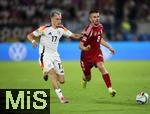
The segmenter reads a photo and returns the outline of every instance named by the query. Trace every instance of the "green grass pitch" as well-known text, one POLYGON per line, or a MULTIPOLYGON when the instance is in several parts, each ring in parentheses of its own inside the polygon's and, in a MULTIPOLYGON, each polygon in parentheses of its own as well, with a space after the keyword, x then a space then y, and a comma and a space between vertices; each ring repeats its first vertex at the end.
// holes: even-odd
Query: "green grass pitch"
POLYGON ((150 93, 150 61, 106 61, 105 65, 109 72, 111 76, 113 86, 117 91, 117 96, 113 98, 109 96, 109 95, 98 69, 92 68, 92 79, 90 83, 88 83, 87 88, 83 89, 81 86, 81 82, 82 72, 78 61, 75 62, 71 61, 64 61, 63 64, 65 71, 65 75, 66 83, 63 85, 61 87, 65 96, 70 100, 70 104, 60 104, 53 90, 49 79, 47 82, 43 81, 42 72, 37 62, 0 62, 0 89, 13 88, 22 88, 26 89, 33 88, 51 88, 51 114, 150 114, 150 103, 144 105, 140 105, 136 104, 135 100, 135 96, 142 91, 150 93))

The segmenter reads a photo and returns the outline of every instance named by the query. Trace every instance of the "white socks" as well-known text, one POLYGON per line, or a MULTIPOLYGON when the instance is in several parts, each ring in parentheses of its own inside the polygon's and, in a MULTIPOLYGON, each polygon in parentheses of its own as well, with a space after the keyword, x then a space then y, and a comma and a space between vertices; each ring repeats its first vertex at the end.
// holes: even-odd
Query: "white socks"
POLYGON ((112 87, 109 87, 108 90, 110 92, 114 91, 113 90, 112 87))
POLYGON ((59 99, 62 100, 60 99, 64 96, 63 95, 60 88, 59 89, 55 89, 55 91, 59 99))

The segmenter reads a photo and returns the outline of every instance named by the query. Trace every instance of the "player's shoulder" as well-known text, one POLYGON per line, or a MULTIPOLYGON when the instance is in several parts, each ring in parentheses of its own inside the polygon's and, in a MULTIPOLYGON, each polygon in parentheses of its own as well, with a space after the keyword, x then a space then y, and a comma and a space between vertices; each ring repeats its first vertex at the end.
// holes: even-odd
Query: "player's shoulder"
POLYGON ((84 30, 87 31, 88 29, 92 29, 93 25, 92 27, 92 24, 87 24, 86 26, 85 24, 84 30))
POLYGON ((57 28, 64 29, 66 29, 66 27, 62 24, 58 26, 57 27, 57 28))
POLYGON ((58 24, 57 28, 61 28, 64 29, 65 28, 63 24, 59 25, 58 24))
POLYGON ((93 25, 89 24, 85 26, 82 32, 82 34, 87 35, 91 32, 92 28, 92 26, 93 25))
POLYGON ((65 26, 61 24, 62 25, 60 25, 56 28, 66 31, 68 30, 65 26))
POLYGON ((103 29, 103 23, 102 25, 100 22, 99 27, 103 29))
POLYGON ((41 32, 41 30, 45 30, 46 28, 50 27, 50 24, 45 24, 43 25, 42 25, 38 28, 41 32))

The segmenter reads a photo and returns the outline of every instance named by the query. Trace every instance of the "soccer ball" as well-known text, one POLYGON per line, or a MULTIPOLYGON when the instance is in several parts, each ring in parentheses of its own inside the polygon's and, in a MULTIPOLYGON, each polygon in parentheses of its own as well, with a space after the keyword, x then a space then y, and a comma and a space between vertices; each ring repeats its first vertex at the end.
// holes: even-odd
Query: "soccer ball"
POLYGON ((136 97, 136 102, 139 104, 143 104, 148 103, 149 95, 147 93, 143 92, 139 93, 136 97))

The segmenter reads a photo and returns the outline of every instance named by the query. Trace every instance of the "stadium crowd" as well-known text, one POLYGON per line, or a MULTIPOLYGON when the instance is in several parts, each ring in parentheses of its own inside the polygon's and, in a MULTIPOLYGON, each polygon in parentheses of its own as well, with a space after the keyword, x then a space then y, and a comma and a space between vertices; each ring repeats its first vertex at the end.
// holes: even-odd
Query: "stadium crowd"
POLYGON ((101 22, 104 26, 105 30, 105 36, 108 40, 113 41, 150 41, 150 34, 148 28, 150 21, 150 1, 148 0, 1 0, 0 3, 0 42, 11 41, 26 41, 26 35, 29 31, 30 32, 39 26, 43 24, 49 23, 49 13, 51 9, 56 8, 60 8, 63 13, 63 21, 64 25, 72 31, 75 32, 81 32, 84 26, 87 24, 88 20, 88 11, 92 8, 96 8, 100 9, 101 15, 101 22), (140 29, 139 25, 140 26, 144 27, 144 31, 140 32, 141 27, 140 29))

